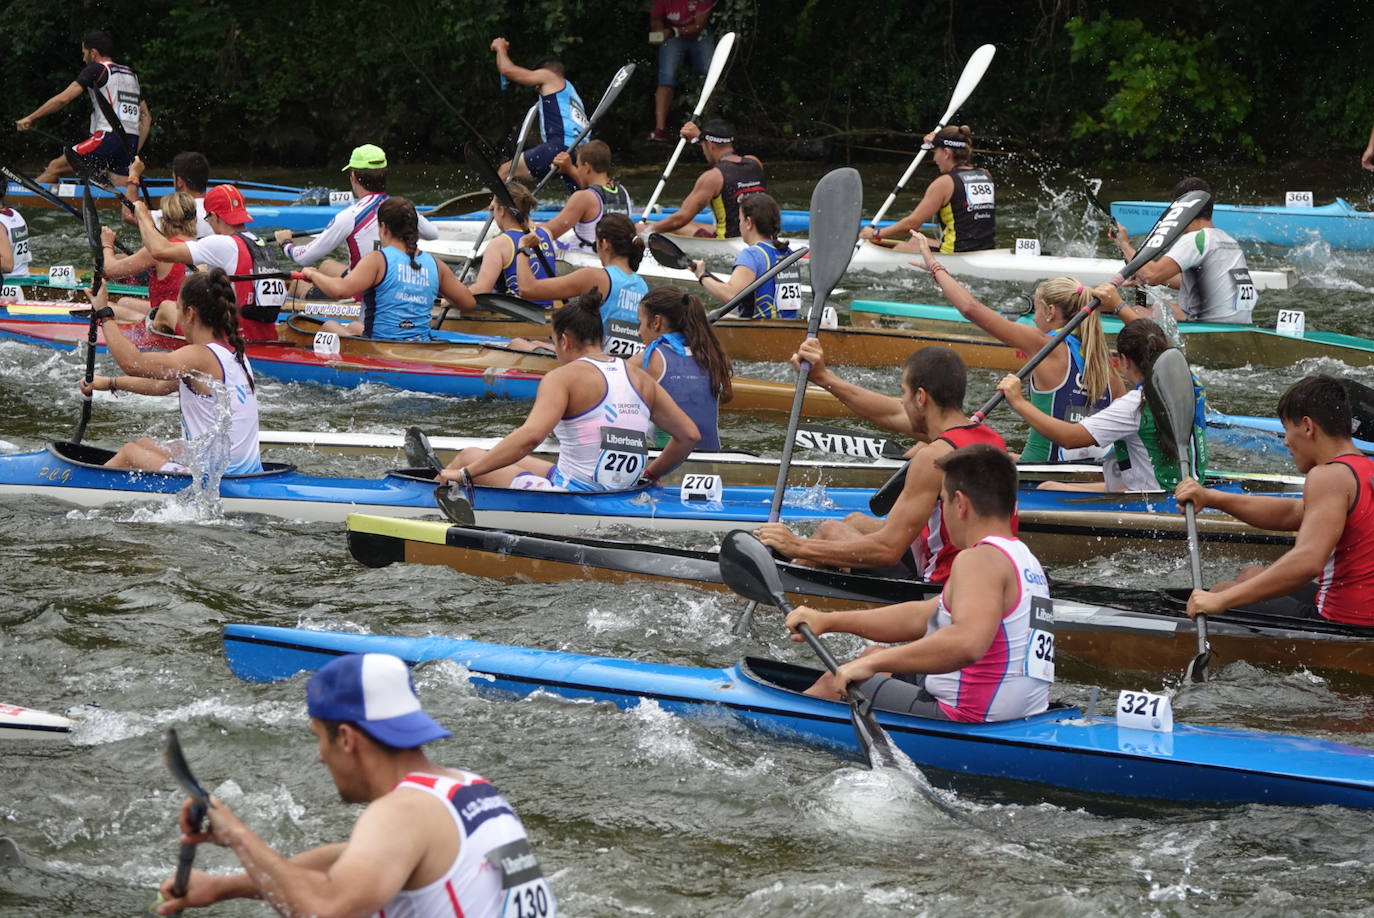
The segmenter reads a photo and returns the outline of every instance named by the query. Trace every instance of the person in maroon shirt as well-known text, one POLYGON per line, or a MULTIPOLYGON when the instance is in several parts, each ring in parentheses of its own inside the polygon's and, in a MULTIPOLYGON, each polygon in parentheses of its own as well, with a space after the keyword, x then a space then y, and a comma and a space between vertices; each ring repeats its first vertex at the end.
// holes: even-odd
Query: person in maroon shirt
POLYGON ((706 75, 714 50, 714 42, 706 28, 715 0, 654 0, 650 14, 650 42, 659 46, 658 59, 658 84, 655 91, 655 127, 648 137, 649 141, 666 142, 671 139, 666 125, 681 63, 685 56, 699 74, 706 75))

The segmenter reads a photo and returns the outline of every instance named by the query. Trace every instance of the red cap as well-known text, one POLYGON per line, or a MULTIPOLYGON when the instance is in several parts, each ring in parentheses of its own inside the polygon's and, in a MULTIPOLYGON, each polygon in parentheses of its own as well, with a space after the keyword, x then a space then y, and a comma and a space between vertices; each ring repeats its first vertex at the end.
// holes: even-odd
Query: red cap
POLYGON ((215 186, 208 191, 204 198, 204 208, 206 213, 215 215, 232 225, 242 225, 253 220, 247 209, 242 193, 233 185, 226 184, 215 186))

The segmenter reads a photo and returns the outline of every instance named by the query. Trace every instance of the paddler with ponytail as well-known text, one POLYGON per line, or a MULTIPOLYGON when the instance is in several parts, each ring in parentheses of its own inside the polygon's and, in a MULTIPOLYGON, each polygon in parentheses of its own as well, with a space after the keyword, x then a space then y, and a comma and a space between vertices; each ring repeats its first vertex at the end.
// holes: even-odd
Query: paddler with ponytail
POLYGON ((250 474, 262 471, 259 448, 259 421, 254 376, 245 354, 245 342, 239 328, 234 288, 223 270, 216 268, 186 277, 177 302, 180 327, 189 343, 171 352, 158 351, 142 352, 124 336, 107 305, 105 288, 92 298, 109 352, 127 375, 115 377, 95 376, 89 386, 83 379, 79 386, 84 396, 92 391, 131 392, 146 395, 178 395, 184 440, 176 451, 148 437, 124 445, 106 465, 152 471, 187 472, 192 462, 184 450, 210 447, 205 466, 221 468, 225 474, 250 474), (228 433, 219 431, 226 399, 229 415, 228 433))
MULTIPOLYGON (((707 275, 704 261, 693 261, 692 273, 710 294, 723 302, 731 299, 790 253, 788 242, 778 239, 781 227, 781 211, 775 199, 763 191, 744 195, 739 204, 739 225, 742 239, 748 246, 738 254, 730 277, 723 282, 707 275)), ((795 318, 800 310, 802 298, 800 265, 794 264, 759 287, 738 309, 738 316, 745 319, 795 318)))
POLYGON ((930 183, 914 211, 895 224, 875 230, 865 225, 861 232, 862 238, 890 244, 899 240, 898 251, 917 251, 907 237, 910 231, 918 231, 923 224, 937 218, 942 229, 939 252, 945 254, 991 249, 995 247, 995 187, 991 175, 984 169, 973 166, 971 132, 967 126, 949 126, 925 136, 925 148, 934 150, 931 157, 941 174, 930 183))
POLYGON ((554 345, 560 366, 543 376, 526 422, 490 450, 473 447, 462 450, 439 476, 440 480, 526 490, 601 491, 636 487, 642 479, 654 484, 684 461, 701 438, 695 424, 646 371, 620 358, 603 353, 600 291, 592 291, 573 300, 553 314, 554 345), (559 439, 560 451, 557 465, 528 456, 552 433, 559 439), (657 458, 648 463, 649 435, 654 426, 669 433, 671 439, 657 458))
MULTIPOLYGON (((1036 431, 1064 447, 1110 446, 1112 450, 1104 462, 1104 484, 1088 483, 1045 482, 1041 488, 1060 490, 1153 491, 1175 488, 1180 480, 1180 465, 1161 435, 1161 429, 1143 396, 1142 383, 1149 378, 1155 359, 1171 346, 1162 329, 1150 319, 1137 319, 1127 323, 1117 337, 1116 346, 1121 358, 1122 375, 1132 388, 1103 409, 1077 422, 1049 416, 1025 398, 1019 378, 1010 373, 997 385, 1011 407, 1036 431)), ((1205 391, 1194 379, 1195 399, 1194 435, 1190 442, 1194 474, 1203 479, 1207 466, 1205 391)), ((1094 292, 1109 314, 1120 304, 1120 293, 1109 285, 1094 292)))
MULTIPOLYGON (((720 449, 718 422, 719 403, 732 399, 731 363, 715 335, 700 300, 672 286, 662 286, 651 291, 639 301, 640 338, 646 346, 640 363, 696 425, 700 434, 698 449, 712 452, 720 449)), ((658 431, 659 446, 666 445, 668 434, 658 431)))
MULTIPOLYGON (((927 237, 913 230, 911 234, 924 260, 910 262, 929 271, 935 284, 962 316, 1003 342, 1027 354, 1037 353, 1073 317, 1097 295, 1104 300, 1120 300, 1115 288, 1109 284, 1092 291, 1071 278, 1063 277, 1042 281, 1032 294, 1033 326, 1011 320, 979 301, 933 257, 927 237)), ((1113 398, 1124 393, 1125 388, 1111 364, 1111 354, 1102 330, 1098 310, 1094 311, 1062 345, 1050 352, 1031 374, 1030 403, 1049 416, 1073 422, 1107 406, 1113 398)), ((1105 456, 1106 447, 1091 446, 1069 450, 1033 429, 1019 458, 1023 463, 1069 462, 1105 456)))
MULTIPOLYGON (((472 294, 496 292, 519 296, 533 301, 547 308, 553 305, 550 299, 541 300, 521 288, 516 267, 517 251, 525 234, 524 226, 517 214, 507 210, 494 196, 489 207, 501 234, 488 242, 483 252, 481 265, 476 278, 469 288, 472 294)), ((533 234, 544 257, 534 257, 531 272, 536 279, 548 277, 548 267, 553 267, 556 254, 553 239, 544 227, 535 227, 533 234)), ((512 202, 521 213, 527 215, 532 212, 538 202, 524 185, 517 182, 508 182, 506 187, 512 202)))
POLYGON ((436 296, 441 294, 461 309, 469 310, 475 307, 475 299, 447 266, 432 255, 418 250, 420 234, 416 209, 407 198, 391 197, 381 203, 377 210, 377 229, 381 247, 365 255, 347 275, 338 278, 318 268, 304 268, 304 276, 328 296, 341 300, 362 294, 363 311, 361 320, 345 323, 326 321, 320 331, 385 340, 430 340, 430 317, 436 296))
POLYGON ((536 271, 538 259, 530 248, 535 238, 533 234, 524 236, 515 261, 519 286, 530 299, 565 299, 591 292, 600 293, 604 352, 612 356, 630 357, 642 348, 639 338, 639 301, 649 291, 646 282, 636 272, 644 254, 644 242, 638 238, 628 217, 620 214, 607 214, 598 224, 596 230, 596 251, 602 266, 581 268, 559 277, 541 277, 536 271))

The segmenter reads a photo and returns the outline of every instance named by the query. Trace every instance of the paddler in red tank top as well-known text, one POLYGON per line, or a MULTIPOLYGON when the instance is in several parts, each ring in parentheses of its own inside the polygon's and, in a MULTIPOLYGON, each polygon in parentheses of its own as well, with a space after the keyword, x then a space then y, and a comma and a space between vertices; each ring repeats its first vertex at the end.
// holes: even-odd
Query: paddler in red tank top
POLYGON ((793 357, 794 366, 802 359, 811 362, 810 381, 831 392, 853 412, 881 426, 922 440, 915 450, 902 493, 885 520, 854 512, 842 521, 825 521, 811 538, 798 537, 782 523, 766 523, 755 532, 764 543, 792 559, 838 567, 892 567, 914 555, 914 573, 923 579, 943 584, 958 549, 952 544, 942 518, 940 495, 945 476, 935 461, 958 448, 982 442, 1006 451, 1004 439, 985 424, 973 424, 963 410, 967 370, 957 352, 945 347, 925 347, 913 353, 904 364, 900 400, 844 381, 826 366, 819 341, 807 338, 793 357))
POLYGON ((1284 440, 1305 480, 1302 499, 1237 494, 1202 488, 1197 482, 1187 478, 1176 488, 1177 501, 1193 500, 1199 509, 1212 506, 1258 528, 1298 532, 1294 547, 1269 567, 1254 566, 1246 569, 1234 580, 1191 593, 1187 608, 1189 615, 1222 613, 1233 608, 1281 598, 1279 602, 1266 605, 1265 611, 1374 627, 1374 458, 1362 455, 1351 439, 1351 400, 1344 384, 1331 376, 1307 376, 1289 388, 1279 400, 1278 413, 1285 430, 1284 440))

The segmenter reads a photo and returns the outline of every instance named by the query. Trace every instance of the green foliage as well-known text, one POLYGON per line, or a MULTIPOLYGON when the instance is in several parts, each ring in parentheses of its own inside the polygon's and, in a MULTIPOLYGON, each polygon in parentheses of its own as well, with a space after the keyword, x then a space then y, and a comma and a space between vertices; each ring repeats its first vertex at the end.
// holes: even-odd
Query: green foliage
POLYGON ((1074 139, 1102 136, 1112 142, 1133 141, 1146 158, 1199 150, 1237 150, 1250 155, 1261 155, 1252 136, 1244 128, 1252 109, 1250 89, 1221 52, 1215 34, 1191 35, 1181 30, 1162 31, 1135 19, 1118 20, 1103 10, 1094 21, 1074 16, 1065 27, 1072 40, 1070 51, 1073 62, 1086 64, 1115 90, 1096 113, 1080 112, 1072 127, 1074 139))

